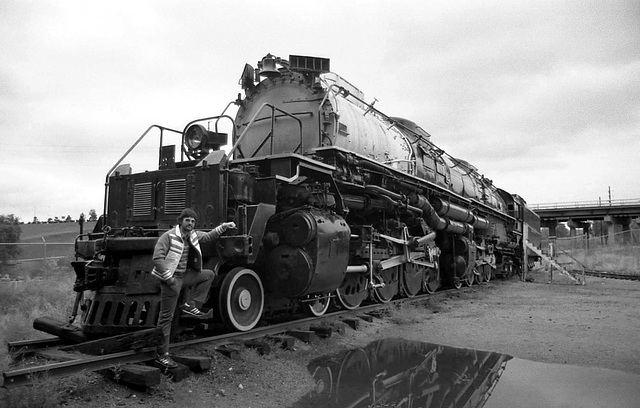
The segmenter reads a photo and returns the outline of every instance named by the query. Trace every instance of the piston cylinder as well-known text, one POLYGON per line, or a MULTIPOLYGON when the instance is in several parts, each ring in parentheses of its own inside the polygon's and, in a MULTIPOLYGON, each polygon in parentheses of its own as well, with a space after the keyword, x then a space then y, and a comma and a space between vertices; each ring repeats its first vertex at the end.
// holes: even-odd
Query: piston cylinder
POLYGON ((344 278, 349 260, 349 243, 351 232, 349 226, 343 218, 333 213, 314 208, 308 208, 296 212, 282 221, 277 227, 279 236, 284 237, 285 242, 270 250, 265 266, 266 284, 269 291, 290 298, 294 298, 317 293, 327 293, 337 288, 344 278))

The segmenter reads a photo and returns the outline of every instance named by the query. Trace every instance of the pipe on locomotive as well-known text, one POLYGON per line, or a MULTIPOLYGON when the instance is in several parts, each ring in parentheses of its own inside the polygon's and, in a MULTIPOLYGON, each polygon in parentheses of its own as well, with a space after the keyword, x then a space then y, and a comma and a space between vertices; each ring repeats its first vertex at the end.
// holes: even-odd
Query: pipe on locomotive
POLYGON ((489 226, 489 221, 484 218, 474 214, 468 209, 439 198, 435 198, 432 200, 433 208, 439 216, 445 217, 448 219, 470 224, 474 229, 487 229, 489 226))
POLYGON ((407 203, 406 197, 402 195, 383 188, 379 186, 373 185, 368 185, 365 187, 365 191, 370 193, 379 194, 386 198, 391 198, 389 199, 395 200, 394 203, 398 208, 404 208, 414 213, 419 216, 422 216, 422 210, 407 203))
POLYGON ((367 265, 351 265, 346 267, 346 273, 362 273, 367 272, 369 268, 368 267, 367 265))
POLYGON ((490 225, 488 220, 482 217, 480 217, 476 215, 474 215, 474 221, 470 224, 476 229, 484 230, 489 228, 490 225))
POLYGON ((472 231, 473 227, 469 224, 460 222, 454 220, 446 219, 445 217, 446 225, 444 231, 460 235, 465 235, 472 231))
POLYGON ((411 238, 411 246, 412 248, 416 248, 422 245, 427 243, 428 241, 433 240, 437 237, 435 232, 430 232, 430 233, 420 238, 414 237, 411 238))
POLYGON ((441 216, 445 216, 451 219, 467 223, 473 222, 474 216, 471 211, 466 208, 451 203, 440 198, 434 198, 431 202, 432 205, 437 214, 441 216))
POLYGON ((353 210, 367 211, 372 210, 393 211, 397 209, 405 209, 416 214, 416 215, 421 216, 423 212, 420 208, 404 203, 401 195, 377 186, 367 186, 364 190, 369 193, 379 195, 379 198, 373 198, 368 196, 364 196, 347 194, 342 194, 342 200, 345 206, 353 210))
POLYGON ((413 193, 409 197, 409 201, 411 205, 421 210, 423 218, 426 220, 428 226, 437 231, 445 230, 447 223, 445 219, 440 217, 435 211, 427 199, 427 198, 420 194, 413 193))
POLYGON ((477 216, 465 208, 436 197, 433 201, 433 205, 422 195, 413 193, 409 197, 409 201, 411 205, 422 210, 423 217, 426 221, 428 226, 437 231, 450 232, 456 234, 466 234, 474 229, 487 229, 490 223, 485 218, 477 216))

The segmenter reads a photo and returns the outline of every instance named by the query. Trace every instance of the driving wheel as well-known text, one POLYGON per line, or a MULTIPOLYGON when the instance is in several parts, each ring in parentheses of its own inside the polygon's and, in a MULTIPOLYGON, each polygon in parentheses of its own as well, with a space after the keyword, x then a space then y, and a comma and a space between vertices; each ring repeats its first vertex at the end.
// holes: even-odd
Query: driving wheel
POLYGON ((385 286, 374 288, 374 297, 378 302, 382 303, 386 303, 390 301, 398 292, 398 285, 399 267, 394 267, 383 270, 378 274, 385 286))
POLYGON ((419 293, 422 288, 423 281, 425 276, 425 268, 419 265, 415 264, 405 264, 402 273, 402 287, 406 296, 410 298, 415 297, 419 293))
POLYGON ((239 267, 233 269, 224 277, 220 288, 219 305, 219 310, 222 318, 226 325, 231 328, 238 331, 247 331, 255 327, 262 316, 264 305, 264 289, 260 278, 253 270, 239 267))
POLYGON ((363 274, 352 273, 348 273, 338 289, 336 291, 338 302, 342 307, 349 310, 357 308, 368 296, 367 283, 367 276, 363 274))
POLYGON ((313 316, 319 317, 325 314, 329 308, 331 300, 330 294, 325 294, 313 300, 305 302, 305 308, 308 313, 313 316))
POLYGON ((426 270, 423 283, 423 288, 427 293, 432 294, 439 288, 440 284, 438 273, 438 270, 435 268, 427 268, 427 272, 426 270))

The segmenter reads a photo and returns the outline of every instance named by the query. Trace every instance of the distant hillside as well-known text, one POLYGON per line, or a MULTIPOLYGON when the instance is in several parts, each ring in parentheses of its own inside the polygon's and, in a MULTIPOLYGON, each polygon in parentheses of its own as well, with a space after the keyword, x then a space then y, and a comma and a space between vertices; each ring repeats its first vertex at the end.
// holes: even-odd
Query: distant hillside
MULTIPOLYGON (((80 231, 80 226, 77 222, 73 223, 40 224, 24 224, 20 225, 21 230, 20 243, 29 244, 34 245, 20 245, 20 253, 15 260, 18 261, 26 259, 40 259, 45 257, 58 257, 65 256, 72 257, 74 254, 74 242, 80 231), (46 242, 46 250, 44 244, 43 237, 46 242)), ((85 222, 83 228, 84 233, 91 232, 97 222, 85 222)))
MULTIPOLYGON (((20 237, 21 237, 20 242, 28 243, 35 242, 41 243, 43 236, 47 242, 69 243, 73 243, 80 230, 80 225, 76 222, 71 222, 69 223, 39 224, 27 224, 19 225, 22 231, 20 237)), ((92 231, 96 223, 97 222, 85 222, 83 228, 85 233, 92 231)))

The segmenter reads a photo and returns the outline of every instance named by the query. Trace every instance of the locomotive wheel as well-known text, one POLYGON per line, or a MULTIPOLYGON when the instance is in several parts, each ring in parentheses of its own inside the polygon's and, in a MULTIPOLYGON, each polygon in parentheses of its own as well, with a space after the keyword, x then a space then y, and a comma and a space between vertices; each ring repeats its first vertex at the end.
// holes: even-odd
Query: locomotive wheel
POLYGON ((374 297, 378 302, 382 303, 386 303, 390 301, 398 292, 398 283, 399 267, 394 267, 381 271, 379 275, 381 279, 384 284, 384 287, 380 287, 374 288, 374 297))
POLYGON ((255 327, 262 316, 264 305, 264 289, 260 278, 253 270, 239 267, 231 270, 224 278, 220 288, 219 304, 219 308, 221 316, 226 325, 231 328, 238 331, 247 331, 255 327))
POLYGON ((402 287, 406 296, 410 298, 415 297, 419 293, 422 288, 423 281, 425 276, 425 268, 419 265, 415 264, 405 264, 402 270, 402 287))
POLYGON ((305 309, 310 315, 318 317, 324 315, 329 308, 331 302, 331 298, 328 293, 313 301, 306 302, 305 309))
POLYGON ((314 398, 321 398, 326 399, 331 395, 333 387, 333 375, 331 369, 323 366, 319 366, 315 368, 313 373, 312 378, 315 382, 315 387, 309 394, 314 398))
POLYGON ((360 389, 359 386, 365 387, 370 385, 372 380, 371 375, 371 365, 366 351, 360 348, 349 351, 341 363, 336 382, 336 406, 355 406, 354 401, 357 401, 358 395, 354 396, 353 389, 360 389))
POLYGON ((511 279, 511 278, 513 275, 513 271, 512 264, 508 263, 505 263, 503 266, 503 276, 507 279, 511 279))
POLYGON ((427 268, 424 278, 423 285, 424 290, 428 293, 432 294, 436 292, 440 285, 437 269, 433 268, 427 268))
POLYGON ((462 280, 465 285, 469 287, 473 286, 475 274, 472 272, 465 276, 462 280))
POLYGON ((480 271, 476 268, 474 268, 472 272, 474 279, 477 284, 482 284, 484 281, 481 271, 480 271))
POLYGON ((453 286, 455 289, 459 289, 461 288, 463 283, 462 280, 462 279, 455 277, 453 279, 453 286))
POLYGON ((490 282, 490 281, 492 277, 492 269, 490 265, 484 265, 482 271, 482 275, 484 282, 490 282))
POLYGON ((424 356, 424 353, 420 353, 416 350, 421 346, 415 346, 408 341, 393 338, 391 339, 379 340, 375 342, 375 351, 368 350, 368 354, 370 357, 370 364, 374 367, 386 367, 393 366, 400 361, 409 361, 410 358, 417 355, 424 356))
POLYGON ((341 285, 336 291, 338 302, 343 308, 350 310, 357 308, 368 296, 367 285, 367 279, 366 275, 352 273, 348 273, 345 277, 341 285))

